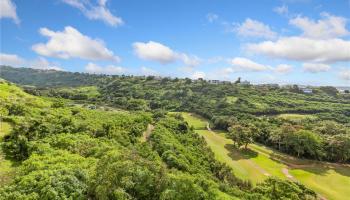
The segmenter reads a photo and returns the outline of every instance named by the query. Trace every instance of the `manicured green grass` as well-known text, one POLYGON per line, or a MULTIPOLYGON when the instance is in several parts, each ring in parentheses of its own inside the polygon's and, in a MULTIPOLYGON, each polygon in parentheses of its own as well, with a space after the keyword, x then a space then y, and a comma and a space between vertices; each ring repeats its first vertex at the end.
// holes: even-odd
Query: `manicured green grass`
MULTIPOLYGON (((245 150, 234 148, 232 140, 226 138, 224 132, 211 131, 205 130, 196 130, 197 133, 203 136, 215 154, 216 158, 220 161, 225 163, 232 168, 236 176, 246 180, 250 180, 255 184, 263 180, 269 176, 276 176, 283 179, 289 179, 300 182, 310 188, 314 190, 322 196, 329 200, 344 200, 349 199, 350 195, 350 165, 345 165, 328 163, 295 158, 259 144, 252 144, 248 145, 249 150, 245 150), (288 174, 292 177, 287 177, 288 174)), ((201 120, 203 125, 206 121, 201 118, 194 119, 195 116, 188 117, 189 113, 184 113, 184 119, 191 119, 187 122, 191 125, 194 125, 191 123, 199 124, 201 120)))
POLYGON ((202 118, 197 115, 189 113, 187 113, 183 112, 182 115, 184 117, 185 121, 187 121, 189 124, 190 125, 194 127, 194 129, 198 130, 202 130, 204 129, 206 130, 207 125, 207 121, 206 121, 202 118))
POLYGON ((265 177, 264 173, 262 173, 257 169, 255 168, 255 164, 250 162, 249 159, 245 159, 236 151, 231 151, 229 147, 234 143, 230 140, 219 134, 215 134, 207 130, 197 130, 196 132, 203 136, 215 154, 215 155, 218 160, 227 164, 232 168, 236 176, 242 179, 250 180, 254 183, 262 181, 265 177))

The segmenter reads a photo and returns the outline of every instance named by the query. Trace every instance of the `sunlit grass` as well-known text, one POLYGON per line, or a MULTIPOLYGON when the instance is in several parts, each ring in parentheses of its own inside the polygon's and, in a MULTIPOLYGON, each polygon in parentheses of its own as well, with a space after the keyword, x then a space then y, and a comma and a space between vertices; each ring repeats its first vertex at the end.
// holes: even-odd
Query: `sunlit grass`
MULTIPOLYGON (((293 176, 292 180, 298 181, 314 190, 321 195, 329 200, 347 200, 350 195, 350 166, 302 159, 298 159, 259 144, 251 144, 247 147, 251 150, 246 151, 232 147, 233 141, 225 137, 225 131, 210 131, 201 129, 203 130, 196 130, 197 133, 203 136, 215 154, 216 158, 220 161, 225 163, 232 168, 236 176, 245 180, 250 180, 255 184, 265 179, 269 176, 275 176, 284 179, 290 179, 281 171, 288 168, 289 174, 293 176)), ((203 128, 203 124, 208 122, 202 118, 196 118, 196 116, 187 113, 183 113, 184 118, 191 126, 203 128)))
POLYGON ((182 115, 184 117, 185 121, 186 121, 190 124, 188 125, 195 127, 193 128, 197 130, 201 130, 206 129, 207 125, 207 121, 206 121, 200 117, 194 114, 188 113, 183 112, 182 115))

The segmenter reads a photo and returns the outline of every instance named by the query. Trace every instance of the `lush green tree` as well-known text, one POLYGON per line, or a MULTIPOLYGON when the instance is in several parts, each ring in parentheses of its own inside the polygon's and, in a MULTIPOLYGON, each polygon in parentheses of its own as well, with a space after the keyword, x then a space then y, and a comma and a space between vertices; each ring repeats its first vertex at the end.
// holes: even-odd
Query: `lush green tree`
POLYGON ((300 130, 290 135, 288 135, 285 139, 287 140, 286 143, 288 150, 296 154, 297 157, 309 157, 319 159, 321 156, 322 139, 316 134, 311 131, 304 130, 300 130))
POLYGON ((162 187, 163 177, 162 173, 164 173, 159 161, 153 160, 147 160, 141 157, 135 152, 131 152, 125 151, 121 152, 113 151, 105 155, 99 162, 97 168, 97 174, 92 189, 92 194, 98 199, 159 199, 159 196, 163 188, 162 187))
POLYGON ((314 200, 318 199, 316 193, 311 190, 308 189, 304 186, 296 182, 286 181, 281 180, 276 178, 269 178, 262 183, 258 184, 256 188, 255 187, 253 191, 258 192, 256 193, 263 194, 267 199, 276 200, 284 199, 303 200, 314 200))
POLYGON ((42 155, 32 155, 28 160, 24 161, 18 170, 18 178, 15 179, 13 183, 1 189, 0 190, 0 199, 7 199, 11 200, 24 199, 72 199, 87 199, 86 195, 88 190, 88 181, 92 175, 90 170, 94 168, 95 163, 95 159, 86 159, 80 156, 63 151, 52 151, 52 153, 46 153, 42 155))
POLYGON ((342 162, 346 162, 350 161, 350 135, 348 134, 338 134, 340 135, 336 135, 327 137, 325 144, 326 153, 326 157, 331 160, 333 161, 342 162))
POLYGON ((248 127, 240 125, 234 125, 229 128, 229 137, 233 140, 235 145, 237 144, 238 148, 244 145, 245 149, 246 149, 248 144, 253 142, 253 131, 248 127))

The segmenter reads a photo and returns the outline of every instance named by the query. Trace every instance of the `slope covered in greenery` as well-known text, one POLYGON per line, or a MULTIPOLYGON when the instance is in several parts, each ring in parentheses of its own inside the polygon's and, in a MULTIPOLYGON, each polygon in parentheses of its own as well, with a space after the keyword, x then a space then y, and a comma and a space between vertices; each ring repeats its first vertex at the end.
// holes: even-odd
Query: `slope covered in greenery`
POLYGON ((125 110, 162 112, 167 111, 184 111, 196 113, 210 120, 213 128, 225 130, 231 129, 233 131, 243 128, 248 135, 247 141, 254 140, 289 154, 297 157, 336 162, 350 162, 350 138, 349 134, 350 126, 350 94, 339 94, 334 87, 313 87, 313 94, 305 94, 296 86, 285 88, 266 86, 250 86, 230 83, 212 84, 205 80, 175 79, 155 77, 112 76, 80 74, 64 72, 49 71, 58 78, 51 81, 40 75, 42 71, 30 69, 17 69, 5 67, 1 76, 25 84, 31 84, 31 82, 19 78, 29 70, 28 76, 35 80, 33 85, 40 85, 42 81, 46 80, 46 85, 56 86, 40 88, 24 87, 27 92, 37 95, 52 97, 60 97, 73 100, 80 103, 91 104, 106 107, 120 108, 125 110), (57 80, 65 83, 65 87, 57 87, 62 85, 56 84, 57 80), (67 77, 73 80, 82 80, 84 81, 66 82, 67 77), (93 86, 85 87, 81 85, 87 82, 93 86), (13 73, 22 75, 15 78, 13 73), (71 87, 79 84, 81 87, 71 87))
POLYGON ((196 134, 179 115, 167 115, 158 112, 130 111, 107 111, 93 108, 89 109, 78 107, 60 99, 36 97, 26 93, 16 86, 6 81, 0 81, 2 120, 12 125, 12 131, 4 136, 2 146, 5 159, 18 162, 15 177, 0 188, 0 199, 165 199, 274 199, 279 198, 302 199, 316 199, 316 194, 312 191, 297 183, 272 178, 253 187, 250 183, 237 178, 228 166, 217 161, 204 139, 196 134), (154 129, 146 141, 141 142, 140 138, 148 125, 153 123, 154 129), (275 195, 270 196, 273 190, 275 195))

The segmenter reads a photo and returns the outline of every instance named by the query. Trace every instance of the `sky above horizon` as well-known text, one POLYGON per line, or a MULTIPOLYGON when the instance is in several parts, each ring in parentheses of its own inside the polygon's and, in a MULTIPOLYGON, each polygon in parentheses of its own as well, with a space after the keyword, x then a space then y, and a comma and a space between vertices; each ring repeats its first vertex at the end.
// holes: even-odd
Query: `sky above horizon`
POLYGON ((0 0, 0 21, 1 25, 0 64, 18 67, 28 67, 42 69, 52 69, 79 72, 111 74, 151 75, 228 80, 235 80, 240 77, 253 83, 266 83, 350 86, 350 0, 261 0, 257 1, 239 0, 141 0, 30 0, 0 0))

